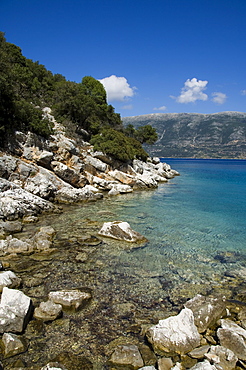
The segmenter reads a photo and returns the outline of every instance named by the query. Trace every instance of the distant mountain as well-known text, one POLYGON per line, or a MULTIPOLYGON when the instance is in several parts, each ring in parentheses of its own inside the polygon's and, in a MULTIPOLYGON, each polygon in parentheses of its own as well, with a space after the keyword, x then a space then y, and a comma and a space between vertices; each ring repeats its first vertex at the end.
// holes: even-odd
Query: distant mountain
POLYGON ((158 141, 152 146, 146 146, 145 148, 151 156, 168 157, 210 158, 235 158, 246 159, 246 113, 238 112, 220 112, 222 113, 208 114, 184 113, 160 113, 136 116, 122 118, 124 126, 131 124, 136 128, 143 125, 150 124, 155 128, 158 134, 158 141))

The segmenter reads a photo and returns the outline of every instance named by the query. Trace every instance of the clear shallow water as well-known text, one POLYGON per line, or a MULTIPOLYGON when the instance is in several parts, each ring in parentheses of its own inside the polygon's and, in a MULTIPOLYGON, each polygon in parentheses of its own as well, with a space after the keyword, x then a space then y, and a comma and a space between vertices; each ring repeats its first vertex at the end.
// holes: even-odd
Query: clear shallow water
POLYGON ((103 222, 117 220, 128 221, 133 229, 138 231, 148 238, 149 242, 142 248, 129 250, 129 244, 105 239, 106 246, 97 249, 94 258, 102 263, 102 274, 122 275, 122 279, 116 280, 120 291, 127 292, 127 297, 136 294, 149 295, 149 300, 166 297, 174 303, 182 299, 186 299, 197 293, 205 293, 220 289, 223 293, 228 287, 228 282, 224 275, 230 269, 239 269, 246 265, 246 161, 241 160, 209 160, 165 159, 167 163, 180 172, 181 176, 175 178, 153 190, 137 192, 110 198, 94 203, 68 207, 62 215, 56 216, 49 216, 45 219, 45 223, 52 224, 57 232, 57 239, 69 239, 78 237, 86 231, 96 235, 103 222), (134 288, 125 285, 124 276, 135 278, 139 281, 134 288))
POLYGON ((22 355, 27 364, 45 365, 47 358, 54 359, 61 353, 68 351, 76 356, 87 356, 95 365, 95 369, 104 369, 104 364, 110 352, 110 343, 121 336, 133 343, 135 339, 143 340, 142 329, 180 310, 184 302, 196 294, 222 294, 229 298, 245 300, 246 260, 246 161, 222 160, 191 160, 165 159, 168 163, 182 175, 175 178, 153 190, 136 192, 78 205, 65 206, 62 214, 43 215, 37 225, 27 225, 21 238, 29 237, 42 225, 52 225, 57 232, 54 244, 58 249, 49 255, 35 254, 28 256, 13 257, 9 260, 10 268, 23 279, 23 291, 31 298, 36 306, 42 301, 46 301, 50 291, 54 290, 86 287, 91 290, 93 298, 89 306, 74 314, 64 312, 63 318, 47 324, 37 329, 33 320, 28 326, 26 335, 29 341, 29 352, 22 355), (128 221, 132 228, 143 234, 150 241, 141 246, 105 238, 97 237, 103 222, 114 220, 128 221))

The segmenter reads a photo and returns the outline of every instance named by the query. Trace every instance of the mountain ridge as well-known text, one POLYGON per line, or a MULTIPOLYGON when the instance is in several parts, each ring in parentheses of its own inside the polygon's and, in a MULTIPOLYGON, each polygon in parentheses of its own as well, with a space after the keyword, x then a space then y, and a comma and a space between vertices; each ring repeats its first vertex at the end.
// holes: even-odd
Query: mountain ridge
POLYGON ((213 158, 231 158, 246 159, 246 112, 226 111, 211 114, 197 113, 154 113, 137 116, 124 117, 123 122, 125 126, 131 124, 136 127, 143 125, 150 124, 156 129, 158 136, 158 140, 153 146, 144 146, 151 156, 168 157, 213 158))

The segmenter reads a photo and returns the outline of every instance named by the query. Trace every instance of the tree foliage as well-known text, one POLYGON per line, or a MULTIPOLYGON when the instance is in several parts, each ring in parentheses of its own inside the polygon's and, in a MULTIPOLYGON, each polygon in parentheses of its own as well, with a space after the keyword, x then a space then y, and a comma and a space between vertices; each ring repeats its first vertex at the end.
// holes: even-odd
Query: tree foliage
POLYGON ((107 104, 106 92, 104 86, 97 80, 90 76, 85 76, 80 83, 68 81, 60 74, 53 74, 37 61, 33 61, 24 57, 19 47, 5 41, 4 33, 0 32, 0 142, 3 143, 7 136, 16 130, 31 131, 46 137, 52 133, 52 123, 43 118, 42 109, 46 106, 50 107, 56 119, 73 126, 78 133, 85 132, 87 139, 94 143, 96 148, 122 161, 128 161, 134 158, 147 159, 147 154, 139 143, 153 143, 156 139, 155 130, 149 125, 137 129, 133 127, 124 129, 120 115, 115 113, 113 105, 107 104))
POLYGON ((125 134, 130 137, 134 138, 140 142, 142 144, 144 143, 152 145, 153 144, 157 141, 158 137, 156 130, 150 125, 149 124, 147 125, 141 126, 136 129, 135 128, 132 124, 128 124, 126 128, 125 129, 125 134))
POLYGON ((115 130, 111 128, 104 128, 101 133, 96 135, 92 138, 91 142, 94 146, 96 150, 102 151, 108 155, 121 161, 125 162, 130 161, 136 158, 146 161, 148 154, 144 150, 140 142, 133 138, 128 137, 121 132, 115 130))

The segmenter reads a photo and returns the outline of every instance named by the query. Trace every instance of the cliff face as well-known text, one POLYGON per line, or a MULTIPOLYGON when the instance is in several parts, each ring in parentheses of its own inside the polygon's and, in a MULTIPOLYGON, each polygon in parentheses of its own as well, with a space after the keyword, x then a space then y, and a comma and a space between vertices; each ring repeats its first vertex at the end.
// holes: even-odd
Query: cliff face
POLYGON ((151 155, 162 157, 180 157, 203 158, 246 158, 246 113, 236 112, 220 112, 222 113, 208 114, 182 113, 160 113, 123 118, 124 125, 132 124, 136 127, 143 125, 150 124, 155 128, 158 134, 158 141, 152 146, 146 146, 147 152, 151 155))

